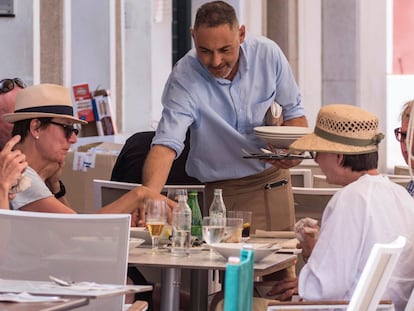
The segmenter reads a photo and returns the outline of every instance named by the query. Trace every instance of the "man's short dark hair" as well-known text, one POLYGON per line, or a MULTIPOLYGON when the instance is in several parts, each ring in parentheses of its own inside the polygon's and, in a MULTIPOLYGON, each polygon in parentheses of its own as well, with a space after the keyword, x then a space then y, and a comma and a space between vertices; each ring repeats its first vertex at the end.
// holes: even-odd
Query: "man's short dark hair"
POLYGON ((204 4, 197 11, 194 26, 194 30, 203 25, 209 27, 216 27, 222 25, 228 24, 232 30, 233 26, 238 27, 238 20, 234 8, 230 5, 225 2, 221 1, 215 1, 204 4))
POLYGON ((369 153, 352 155, 344 155, 342 166, 344 167, 348 167, 353 171, 359 172, 373 169, 377 169, 378 165, 378 153, 377 151, 369 153))

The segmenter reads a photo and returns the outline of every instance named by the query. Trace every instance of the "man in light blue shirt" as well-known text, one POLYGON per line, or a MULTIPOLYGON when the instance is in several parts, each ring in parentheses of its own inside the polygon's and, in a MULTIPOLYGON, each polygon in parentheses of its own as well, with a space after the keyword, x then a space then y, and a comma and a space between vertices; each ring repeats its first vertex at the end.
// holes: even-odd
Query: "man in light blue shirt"
POLYGON ((275 101, 283 107, 283 125, 296 126, 307 126, 300 94, 287 60, 275 42, 263 37, 246 37, 244 24, 239 27, 234 8, 221 0, 202 5, 198 10, 194 26, 191 32, 195 46, 176 64, 167 81, 162 98, 164 108, 150 152, 145 164, 143 174, 143 184, 160 192, 165 182, 173 160, 182 152, 187 128, 191 130, 190 151, 186 166, 187 173, 206 184, 207 202, 211 202, 213 188, 222 188, 227 210, 253 210, 252 229, 279 230, 292 229, 294 224, 293 199, 288 168, 297 165, 299 161, 285 160, 263 162, 255 159, 243 159, 242 149, 256 152, 267 145, 254 134, 254 127, 265 125, 266 115, 271 113, 269 109, 275 101))

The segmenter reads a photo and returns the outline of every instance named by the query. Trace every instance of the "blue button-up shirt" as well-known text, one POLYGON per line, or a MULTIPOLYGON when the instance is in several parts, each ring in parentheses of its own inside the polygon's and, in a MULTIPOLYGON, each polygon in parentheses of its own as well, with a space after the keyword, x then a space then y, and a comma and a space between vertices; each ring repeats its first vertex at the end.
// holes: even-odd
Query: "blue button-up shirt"
POLYGON ((167 81, 162 98, 164 108, 153 143, 170 147, 179 155, 182 150, 187 128, 191 129, 190 151, 186 166, 187 173, 203 182, 240 178, 261 172, 270 166, 257 160, 243 159, 243 148, 249 151, 256 151, 267 145, 254 135, 254 127, 263 126, 265 114, 271 104, 275 101, 283 107, 283 118, 287 120, 305 115, 301 100, 301 96, 287 60, 276 43, 264 37, 247 37, 241 46, 239 69, 232 81, 213 77, 198 58, 195 49, 191 50, 176 64, 167 81))

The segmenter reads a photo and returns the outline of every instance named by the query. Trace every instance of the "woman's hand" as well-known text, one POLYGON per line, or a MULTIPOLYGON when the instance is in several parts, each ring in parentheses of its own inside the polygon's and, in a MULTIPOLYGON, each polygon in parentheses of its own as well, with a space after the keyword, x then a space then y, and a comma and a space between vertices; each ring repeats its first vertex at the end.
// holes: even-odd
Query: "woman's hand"
POLYGON ((3 149, 0 153, 0 180, 7 194, 10 191, 11 187, 17 184, 28 164, 26 161, 26 156, 19 150, 13 150, 14 146, 20 141, 20 136, 16 135, 8 141, 5 145, 3 149))
POLYGON ((305 230, 305 228, 301 230, 301 234, 303 238, 302 242, 298 243, 297 248, 302 249, 302 255, 305 262, 307 262, 308 258, 310 257, 314 247, 317 241, 317 236, 319 231, 319 227, 317 225, 317 231, 305 230))

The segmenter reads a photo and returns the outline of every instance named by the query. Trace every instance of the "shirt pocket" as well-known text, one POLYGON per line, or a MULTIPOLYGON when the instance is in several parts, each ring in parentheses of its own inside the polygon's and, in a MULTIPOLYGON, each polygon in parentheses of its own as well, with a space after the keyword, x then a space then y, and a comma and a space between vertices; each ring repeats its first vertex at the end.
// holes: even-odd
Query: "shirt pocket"
POLYGON ((253 131, 253 128, 259 126, 263 126, 264 124, 265 115, 271 104, 273 103, 274 99, 274 92, 272 92, 270 96, 262 101, 256 102, 251 105, 251 129, 249 130, 253 131))

